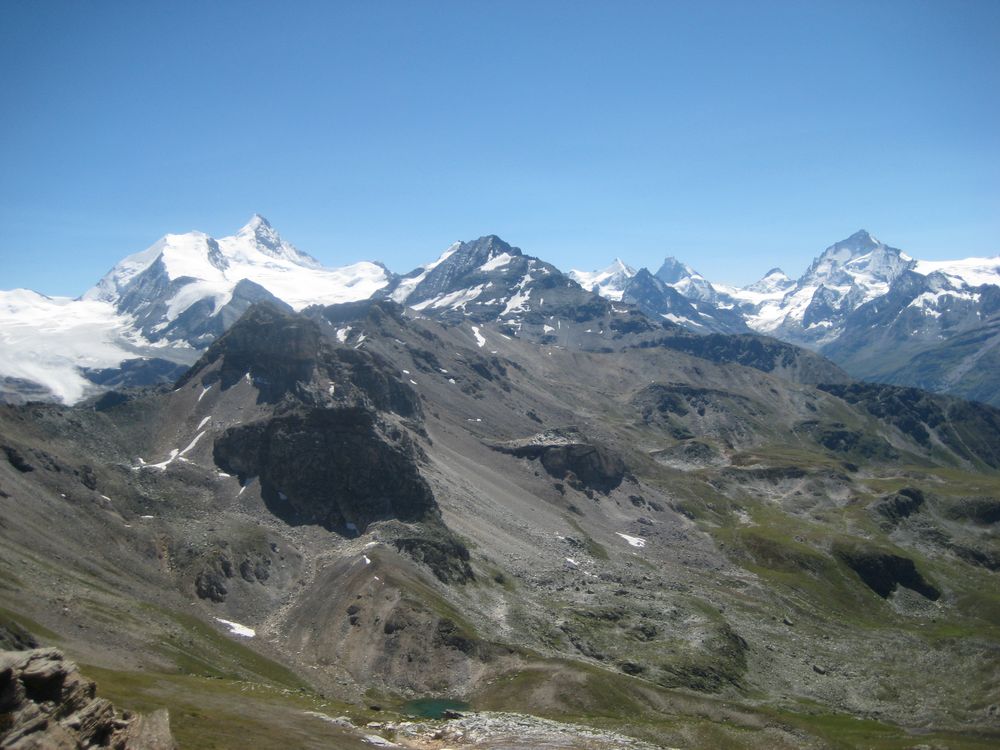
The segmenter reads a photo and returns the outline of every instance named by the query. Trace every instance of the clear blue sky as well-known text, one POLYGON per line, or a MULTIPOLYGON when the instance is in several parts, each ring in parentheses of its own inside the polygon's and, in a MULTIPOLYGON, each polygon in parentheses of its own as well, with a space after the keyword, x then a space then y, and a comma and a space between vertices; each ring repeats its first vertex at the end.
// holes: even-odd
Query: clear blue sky
POLYGON ((256 211, 268 217, 284 236, 328 265, 378 258, 401 273, 434 257, 452 241, 493 233, 564 268, 604 266, 613 256, 655 268, 666 254, 676 255, 715 280, 748 283, 776 264, 797 275, 822 248, 862 227, 921 258, 1000 254, 1000 1, 885 2, 475 2, 155 2, 4 0, 0 13, 0 288, 27 286, 49 294, 80 294, 123 255, 143 249, 165 233, 199 229, 217 236, 233 232, 256 211))

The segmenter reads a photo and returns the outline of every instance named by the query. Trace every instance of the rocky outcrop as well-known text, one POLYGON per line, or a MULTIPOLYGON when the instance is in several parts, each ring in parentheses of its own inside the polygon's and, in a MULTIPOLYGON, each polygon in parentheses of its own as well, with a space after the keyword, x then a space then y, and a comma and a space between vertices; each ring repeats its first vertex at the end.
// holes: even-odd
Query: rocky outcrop
POLYGON ((523 439, 490 445, 496 450, 521 458, 538 459, 547 473, 558 479, 565 479, 574 485, 607 493, 620 485, 625 476, 626 466, 621 457, 605 447, 588 440, 574 430, 552 430, 523 439))
POLYGON ((888 525, 894 525, 919 511, 925 501, 923 492, 916 488, 903 488, 897 492, 887 496, 871 506, 872 511, 884 519, 888 525))
POLYGON ((319 524, 327 529, 350 535, 362 532, 371 522, 396 518, 407 523, 437 517, 437 505, 429 486, 416 468, 417 449, 403 430, 380 423, 372 413, 360 408, 333 408, 286 414, 252 424, 231 428, 216 440, 214 451, 215 463, 226 472, 238 475, 243 482, 259 476, 263 499, 273 513, 290 524, 319 524))
POLYGON ((868 545, 856 543, 834 545, 834 554, 850 567, 868 587, 883 598, 887 598, 900 586, 910 589, 933 601, 940 599, 940 591, 922 576, 911 559, 868 545))
POLYGON ((925 392, 918 389, 871 383, 854 383, 849 385, 819 385, 820 389, 840 398, 893 426, 924 449, 930 451, 942 445, 961 460, 984 464, 992 468, 1000 468, 1000 443, 995 439, 1000 430, 1000 410, 989 406, 925 392))
POLYGON ((768 337, 748 334, 742 335, 709 334, 703 336, 683 333, 640 343, 641 348, 660 347, 676 350, 717 363, 734 363, 781 376, 792 381, 810 385, 821 383, 845 384, 851 381, 850 377, 830 360, 802 348, 768 337))
MULTIPOLYGON (((312 406, 362 406, 413 418, 422 415, 419 398, 414 390, 398 379, 398 369, 374 353, 338 346, 330 336, 324 333, 316 319, 287 312, 267 304, 259 304, 254 306, 227 332, 216 341, 196 364, 178 383, 178 388, 198 377, 204 387, 219 382, 223 391, 247 378, 257 390, 259 403, 276 404, 286 398, 312 406)), ((378 308, 383 316, 391 314, 378 308)), ((321 308, 317 319, 323 320, 321 308)))
POLYGON ((436 536, 430 530, 423 536, 409 536, 397 538, 393 542, 397 550, 406 554, 415 560, 427 566, 439 580, 445 583, 465 583, 475 578, 469 563, 470 555, 466 546, 446 532, 438 532, 436 536))
POLYGON ((174 750, 176 746, 170 733, 168 713, 164 710, 145 716, 118 712, 110 701, 96 696, 96 684, 82 676, 74 664, 66 660, 60 650, 50 648, 27 651, 0 652, 0 747, 16 750, 75 750, 79 748, 113 748, 117 750, 174 750))

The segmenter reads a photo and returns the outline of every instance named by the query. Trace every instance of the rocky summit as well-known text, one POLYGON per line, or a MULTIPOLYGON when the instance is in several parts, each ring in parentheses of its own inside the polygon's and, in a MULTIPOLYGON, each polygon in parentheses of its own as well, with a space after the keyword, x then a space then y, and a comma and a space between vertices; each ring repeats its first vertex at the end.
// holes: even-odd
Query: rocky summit
MULTIPOLYGON (((878 345, 849 337, 887 310, 933 309, 960 294, 986 311, 990 284, 975 288, 860 233, 829 248, 798 282, 776 269, 742 292, 714 285, 674 259, 655 274, 619 263, 593 276, 572 276, 492 235, 452 246, 436 260, 400 276, 377 265, 325 270, 258 217, 232 238, 176 234, 120 264, 83 300, 57 302, 19 294, 18 309, 40 310, 32 352, 40 353, 56 308, 78 310, 85 330, 102 330, 102 375, 95 381, 72 356, 31 359, 26 343, 5 382, 10 398, 0 411, 0 745, 4 747, 423 748, 985 748, 1000 745, 1000 410, 905 383, 903 376, 859 381, 850 359, 878 345), (768 335, 755 322, 779 308, 787 313, 768 335), (836 341, 846 354, 835 362, 822 353, 836 341), (330 285, 300 286, 319 272, 330 285)), ((973 313, 954 305, 951 345, 972 357, 973 313)))

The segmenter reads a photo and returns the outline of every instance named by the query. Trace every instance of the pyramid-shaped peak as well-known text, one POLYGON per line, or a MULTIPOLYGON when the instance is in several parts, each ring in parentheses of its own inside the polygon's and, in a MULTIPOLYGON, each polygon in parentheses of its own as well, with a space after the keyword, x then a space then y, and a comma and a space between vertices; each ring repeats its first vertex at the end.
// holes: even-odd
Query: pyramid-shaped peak
POLYGON ((852 256, 862 255, 882 246, 881 242, 866 230, 861 229, 848 237, 827 248, 826 253, 834 253, 841 255, 844 250, 850 251, 852 256))
POLYGON ((842 242, 844 243, 873 244, 877 245, 882 243, 870 233, 864 229, 860 229, 842 242))
POLYGON ((268 235, 276 235, 276 232, 268 220, 263 216, 255 212, 249 221, 238 231, 237 236, 242 235, 253 234, 258 236, 263 234, 268 235))
POLYGON ((521 255, 521 249, 514 247, 495 234, 488 234, 480 237, 468 243, 463 243, 466 247, 473 248, 481 248, 485 247, 495 249, 515 255, 521 255))
POLYGON ((686 278, 701 276, 694 269, 672 256, 667 256, 660 267, 655 276, 668 284, 674 284, 686 278))

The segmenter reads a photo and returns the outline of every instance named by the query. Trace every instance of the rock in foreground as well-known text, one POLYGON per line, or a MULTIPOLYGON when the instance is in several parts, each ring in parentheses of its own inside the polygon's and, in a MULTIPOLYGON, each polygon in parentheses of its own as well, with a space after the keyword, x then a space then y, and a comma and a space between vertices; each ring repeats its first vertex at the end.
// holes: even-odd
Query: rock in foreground
POLYGON ((177 747, 170 733, 168 713, 163 709, 148 716, 117 712, 110 700, 96 697, 96 684, 81 675, 75 664, 66 660, 60 650, 49 648, 26 651, 0 651, 0 747, 18 750, 72 750, 78 748, 113 748, 117 750, 173 750, 177 747))

